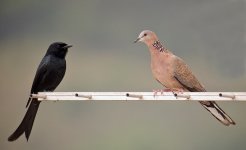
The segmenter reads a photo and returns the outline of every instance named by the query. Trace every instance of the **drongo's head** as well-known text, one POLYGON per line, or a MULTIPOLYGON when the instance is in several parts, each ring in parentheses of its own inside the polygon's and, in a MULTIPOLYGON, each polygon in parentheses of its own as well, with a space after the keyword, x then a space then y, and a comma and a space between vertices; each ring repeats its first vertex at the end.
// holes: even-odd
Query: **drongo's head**
POLYGON ((65 58, 66 54, 67 54, 68 48, 72 47, 72 45, 69 45, 65 43, 61 42, 55 42, 51 44, 48 49, 46 55, 53 55, 60 58, 65 58))

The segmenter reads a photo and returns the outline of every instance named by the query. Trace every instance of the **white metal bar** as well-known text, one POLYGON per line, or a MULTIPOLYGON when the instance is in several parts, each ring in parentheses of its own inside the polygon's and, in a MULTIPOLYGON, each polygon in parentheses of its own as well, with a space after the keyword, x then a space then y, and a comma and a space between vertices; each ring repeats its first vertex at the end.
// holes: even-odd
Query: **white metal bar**
POLYGON ((157 93, 157 95, 154 95, 154 92, 40 92, 37 94, 33 94, 34 97, 41 101, 67 101, 71 100, 75 101, 92 100, 116 100, 120 101, 137 100, 139 101, 144 100, 163 100, 176 101, 180 100, 193 101, 246 101, 246 92, 187 92, 175 94, 171 92, 164 92, 161 96, 161 93, 157 93))

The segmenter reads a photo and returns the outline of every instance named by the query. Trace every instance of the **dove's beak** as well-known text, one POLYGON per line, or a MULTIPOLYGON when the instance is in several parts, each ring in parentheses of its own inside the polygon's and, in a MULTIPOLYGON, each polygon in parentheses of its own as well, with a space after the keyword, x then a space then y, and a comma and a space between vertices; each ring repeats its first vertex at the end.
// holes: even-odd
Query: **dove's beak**
POLYGON ((141 38, 137 38, 134 42, 135 43, 139 42, 141 38))

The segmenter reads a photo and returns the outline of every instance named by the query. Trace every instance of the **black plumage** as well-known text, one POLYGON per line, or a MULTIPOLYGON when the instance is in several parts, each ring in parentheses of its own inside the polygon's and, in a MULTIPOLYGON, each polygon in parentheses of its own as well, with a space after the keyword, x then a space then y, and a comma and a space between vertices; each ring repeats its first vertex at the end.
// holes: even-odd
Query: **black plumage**
MULTIPOLYGON (((45 55, 39 65, 33 82, 31 90, 31 94, 35 94, 39 92, 52 91, 56 90, 55 89, 59 84, 62 80, 65 74, 66 68, 66 62, 65 57, 69 48, 72 46, 62 42, 55 42, 50 45, 45 55)), ((18 139, 24 132, 27 140, 28 141, 37 112, 40 102, 35 98, 29 98, 26 107, 28 107, 28 109, 22 121, 18 127, 15 131, 8 139, 8 141, 13 141, 17 139, 18 139)))

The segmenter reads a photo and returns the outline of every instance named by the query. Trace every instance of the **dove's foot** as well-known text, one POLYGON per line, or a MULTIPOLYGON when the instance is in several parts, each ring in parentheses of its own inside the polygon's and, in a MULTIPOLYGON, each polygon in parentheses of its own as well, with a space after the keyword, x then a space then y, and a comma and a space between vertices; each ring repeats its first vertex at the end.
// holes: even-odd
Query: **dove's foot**
POLYGON ((162 93, 161 94, 162 96, 163 92, 163 89, 156 89, 158 90, 153 89, 153 93, 154 97, 158 95, 158 92, 162 93))
POLYGON ((166 89, 153 89, 154 97, 158 95, 159 92, 161 96, 162 95, 163 95, 164 92, 172 92, 166 89))
POLYGON ((183 88, 172 88, 168 89, 170 93, 171 91, 173 93, 176 98, 178 94, 183 94, 184 90, 183 88))
POLYGON ((159 92, 161 96, 162 94, 163 96, 164 92, 172 92, 175 97, 177 97, 178 94, 183 94, 184 91, 186 91, 182 88, 164 88, 166 89, 161 89, 153 90, 154 94, 154 97, 158 95, 159 92))
POLYGON ((184 89, 180 88, 164 88, 166 89, 161 89, 153 90, 154 96, 154 97, 158 95, 159 92, 161 96, 162 94, 163 96, 164 92, 171 92, 175 95, 179 94, 180 92, 182 94, 184 91, 184 89))
POLYGON ((155 90, 154 88, 153 93, 154 91, 154 97, 158 95, 158 91, 159 92, 161 96, 162 94, 163 96, 164 92, 173 92, 171 90, 167 89, 159 89, 155 90))

